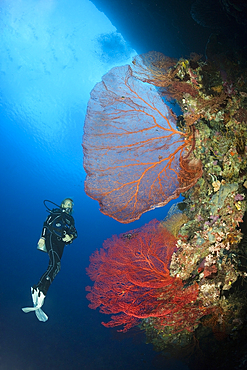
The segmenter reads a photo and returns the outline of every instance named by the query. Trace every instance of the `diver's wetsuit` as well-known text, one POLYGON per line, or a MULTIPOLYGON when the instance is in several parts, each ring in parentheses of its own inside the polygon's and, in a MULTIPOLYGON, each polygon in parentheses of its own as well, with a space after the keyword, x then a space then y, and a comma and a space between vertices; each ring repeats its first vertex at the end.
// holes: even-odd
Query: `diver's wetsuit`
POLYGON ((50 213, 45 222, 43 228, 41 236, 45 239, 45 243, 48 255, 49 255, 49 264, 46 272, 42 276, 39 281, 37 285, 33 286, 34 289, 39 288, 46 296, 49 287, 61 268, 61 258, 63 254, 64 246, 72 243, 72 242, 77 236, 77 232, 74 225, 74 218, 63 210, 59 209, 53 209, 50 213), (64 238, 65 234, 73 235, 73 239, 69 242, 65 242, 61 239, 64 238))

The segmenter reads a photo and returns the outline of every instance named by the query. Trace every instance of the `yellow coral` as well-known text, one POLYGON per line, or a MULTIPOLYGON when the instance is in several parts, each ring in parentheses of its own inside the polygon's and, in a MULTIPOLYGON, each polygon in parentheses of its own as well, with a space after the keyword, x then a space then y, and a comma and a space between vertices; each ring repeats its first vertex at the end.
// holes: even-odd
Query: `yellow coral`
POLYGON ((214 187, 214 192, 217 192, 220 188, 221 184, 219 180, 215 181, 212 183, 213 189, 214 187))
POLYGON ((217 85, 219 86, 215 86, 211 87, 212 90, 218 93, 222 93, 221 92, 223 88, 222 85, 217 85))
POLYGON ((235 202, 235 208, 236 206, 237 210, 241 210, 241 203, 239 200, 236 204, 235 202))

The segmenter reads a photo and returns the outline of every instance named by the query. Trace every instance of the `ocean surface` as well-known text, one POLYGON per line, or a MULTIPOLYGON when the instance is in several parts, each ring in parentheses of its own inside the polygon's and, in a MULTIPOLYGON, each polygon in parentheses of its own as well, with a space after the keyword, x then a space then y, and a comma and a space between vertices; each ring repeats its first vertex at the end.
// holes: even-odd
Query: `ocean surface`
POLYGON ((192 52, 203 53, 210 30, 201 28, 191 17, 189 11, 192 1, 158 1, 115 1, 61 0, 0 0, 0 82, 1 182, 0 213, 1 217, 0 322, 0 370, 116 370, 148 370, 152 369, 187 370, 186 366, 175 359, 166 360, 145 342, 145 335, 136 328, 125 334, 103 327, 100 321, 107 321, 108 317, 88 308, 85 287, 92 284, 84 269, 89 265, 89 257, 109 237, 141 226, 153 219, 162 220, 166 215, 170 205, 144 214, 139 220, 129 225, 121 224, 100 213, 98 203, 85 195, 84 188, 83 154, 81 145, 86 108, 90 92, 94 86, 108 70, 114 66, 127 64, 135 54, 155 50, 173 57, 187 56, 192 52), (44 221, 48 214, 42 200, 47 199, 59 204, 66 196, 74 199, 74 215, 78 237, 72 245, 66 247, 62 260, 62 269, 51 286, 45 300, 44 309, 50 319, 45 323, 39 322, 34 313, 24 314, 20 308, 31 305, 30 287, 37 282, 47 267, 49 257, 36 249, 44 221))

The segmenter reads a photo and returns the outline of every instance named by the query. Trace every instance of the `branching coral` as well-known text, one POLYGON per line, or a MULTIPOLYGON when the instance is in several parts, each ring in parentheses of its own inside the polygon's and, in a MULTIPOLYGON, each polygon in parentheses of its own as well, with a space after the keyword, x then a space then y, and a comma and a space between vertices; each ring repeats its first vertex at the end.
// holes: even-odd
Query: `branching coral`
POLYGON ((91 302, 89 307, 94 308, 99 307, 101 312, 113 315, 110 322, 102 324, 109 327, 124 325, 124 331, 139 323, 141 319, 156 318, 155 325, 160 327, 171 326, 173 331, 190 330, 196 325, 196 321, 205 314, 205 310, 201 308, 195 303, 198 295, 198 288, 196 284, 184 289, 182 280, 169 275, 169 266, 171 255, 175 249, 176 239, 164 228, 158 227, 158 222, 153 221, 141 228, 108 240, 104 244, 103 248, 92 255, 90 259, 91 263, 87 271, 91 279, 95 282, 93 287, 86 287, 90 293, 86 296, 91 302))

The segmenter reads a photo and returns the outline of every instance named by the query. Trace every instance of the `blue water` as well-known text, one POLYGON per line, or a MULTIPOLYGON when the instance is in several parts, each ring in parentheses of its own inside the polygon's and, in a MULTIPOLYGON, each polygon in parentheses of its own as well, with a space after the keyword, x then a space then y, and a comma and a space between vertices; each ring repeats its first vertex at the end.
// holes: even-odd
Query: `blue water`
POLYGON ((116 330, 103 327, 101 321, 108 321, 106 316, 88 308, 85 287, 91 283, 85 272, 91 254, 108 237, 139 227, 154 218, 163 219, 168 207, 143 214, 140 220, 128 225, 120 224, 99 212, 97 203, 85 195, 83 187, 85 176, 82 163, 83 157, 81 146, 85 113, 90 91, 103 74, 115 65, 127 64, 138 50, 138 45, 129 44, 106 16, 87 0, 2 0, 0 4, 0 58, 1 175, 0 212, 1 216, 0 325, 0 370, 49 370, 160 369, 187 369, 178 362, 168 362, 161 359, 145 341, 145 336, 136 330, 127 335, 121 334, 116 335, 116 330), (74 216, 79 237, 75 242, 66 248, 62 260, 62 269, 51 286, 45 301, 44 310, 50 318, 46 323, 39 322, 33 313, 25 314, 20 309, 31 304, 30 287, 37 282, 46 269, 48 261, 47 255, 36 250, 36 246, 47 213, 42 200, 48 199, 58 203, 65 197, 72 197, 75 203, 74 216))

